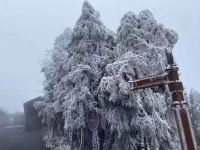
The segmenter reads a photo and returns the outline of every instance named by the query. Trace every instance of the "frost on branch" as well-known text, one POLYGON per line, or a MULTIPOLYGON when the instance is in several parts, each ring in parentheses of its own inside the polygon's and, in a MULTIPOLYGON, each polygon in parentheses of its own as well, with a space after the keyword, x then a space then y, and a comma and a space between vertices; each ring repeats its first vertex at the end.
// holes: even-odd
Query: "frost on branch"
MULTIPOLYGON (((51 64, 45 66, 43 70, 46 76, 45 87, 45 97, 46 101, 44 109, 40 109, 39 113, 41 112, 47 115, 51 111, 50 119, 46 119, 46 124, 50 125, 52 120, 56 120, 55 116, 60 112, 61 116, 64 121, 64 132, 59 136, 60 131, 54 132, 53 136, 51 127, 45 139, 48 146, 53 149, 56 144, 55 142, 51 143, 51 141, 58 141, 63 135, 65 139, 65 142, 75 150, 80 147, 80 131, 83 127, 88 134, 86 140, 91 142, 84 146, 90 150, 92 146, 92 134, 86 125, 87 114, 90 109, 97 109, 96 104, 98 103, 97 94, 97 88, 101 79, 104 75, 106 65, 112 62, 113 56, 112 48, 114 44, 113 32, 106 28, 99 19, 99 15, 87 1, 85 1, 82 10, 82 14, 78 20, 72 32, 68 29, 56 39, 56 41, 51 60, 51 64)), ((36 108, 40 108, 41 103, 35 104, 36 108)))
POLYGON ((62 149, 68 149, 75 150, 79 149, 94 150, 138 150, 143 148, 169 150, 178 149, 177 144, 178 141, 176 131, 171 120, 165 116, 169 105, 169 92, 163 87, 149 88, 144 90, 140 90, 130 93, 127 81, 163 73, 167 65, 164 48, 173 47, 177 40, 177 36, 175 32, 166 28, 155 20, 151 12, 147 10, 142 11, 137 15, 129 11, 122 19, 116 35, 105 27, 99 18, 99 13, 93 9, 89 2, 85 1, 82 8, 82 13, 75 26, 72 31, 68 28, 57 38, 49 60, 45 62, 42 70, 45 76, 44 89, 44 101, 35 103, 35 107, 46 125, 47 131, 44 139, 48 148, 55 150, 62 149), (97 129, 91 130, 88 125, 89 120, 88 115, 92 110, 98 113, 99 116, 93 119, 99 120, 99 125, 97 129))
POLYGON ((111 48, 114 38, 110 31, 103 25, 99 19, 99 15, 92 7, 88 2, 84 2, 82 10, 82 14, 74 27, 72 35, 72 39, 68 45, 67 49, 70 55, 65 65, 66 73, 64 77, 61 80, 59 84, 61 84, 64 91, 62 106, 63 110, 63 114, 65 119, 65 130, 77 130, 81 128, 86 126, 86 115, 87 111, 94 108, 94 103, 97 103, 97 99, 95 99, 97 91, 97 86, 104 74, 106 65, 112 61, 113 55, 111 48))
POLYGON ((133 149, 133 147, 141 148, 142 137, 145 137, 145 142, 148 143, 151 149, 178 149, 176 146, 177 137, 172 136, 172 133, 176 134, 176 131, 170 127, 171 122, 165 117, 167 106, 163 106, 165 99, 168 95, 164 88, 161 88, 162 93, 152 87, 144 90, 138 90, 133 93, 129 93, 127 81, 133 80, 159 74, 164 73, 167 63, 165 53, 165 48, 173 47, 177 40, 177 36, 174 31, 167 29, 156 21, 150 11, 145 10, 136 15, 131 12, 126 13, 121 21, 117 34, 117 45, 114 50, 115 54, 115 61, 107 65, 106 70, 108 76, 102 77, 99 87, 98 97, 101 104, 101 108, 105 116, 105 122, 107 122, 106 130, 110 129, 110 132, 115 132, 115 138, 112 137, 114 141, 113 148, 118 150, 127 149, 133 149), (127 140, 128 143, 124 145, 122 138, 127 140), (120 148, 122 144, 124 148, 120 148))
POLYGON ((195 135, 198 147, 199 150, 200 148, 200 93, 196 91, 193 89, 191 89, 189 95, 189 99, 190 105, 191 119, 194 131, 194 135, 195 135))

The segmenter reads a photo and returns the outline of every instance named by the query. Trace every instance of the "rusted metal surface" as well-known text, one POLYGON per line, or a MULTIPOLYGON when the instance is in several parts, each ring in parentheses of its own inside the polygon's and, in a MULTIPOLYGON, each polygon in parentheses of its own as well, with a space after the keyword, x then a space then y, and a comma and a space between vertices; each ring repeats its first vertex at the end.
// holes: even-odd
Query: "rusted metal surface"
POLYGON ((165 73, 161 75, 157 75, 150 77, 133 81, 129 81, 130 87, 130 91, 147 88, 151 87, 165 84, 168 85, 169 90, 172 94, 171 99, 172 97, 172 107, 174 110, 175 115, 180 138, 182 147, 183 150, 197 150, 196 141, 194 135, 193 130, 190 119, 189 112, 189 107, 183 92, 184 88, 182 83, 179 79, 179 75, 178 71, 179 69, 175 63, 174 64, 173 56, 171 50, 167 50, 166 52, 168 59, 169 66, 166 70, 166 73, 165 73))
POLYGON ((129 81, 130 85, 130 89, 131 91, 141 89, 152 87, 157 85, 166 84, 167 78, 167 74, 161 74, 163 75, 158 75, 143 79, 139 79, 134 81, 129 81))
MULTIPOLYGON (((172 66, 169 71, 168 76, 168 80, 171 81, 178 81, 179 80, 178 67, 176 66, 172 66)), ((169 69, 165 70, 168 71, 168 70, 169 69)))
POLYGON ((176 92, 172 92, 172 101, 178 101, 179 103, 180 105, 183 100, 184 102, 184 96, 182 91, 174 91, 176 92))
POLYGON ((178 90, 182 90, 183 92, 184 88, 182 82, 178 81, 174 81, 176 82, 170 82, 168 83, 168 87, 170 92, 178 90))
POLYGON ((189 121, 190 123, 189 116, 187 114, 187 112, 188 114, 187 109, 182 109, 184 108, 180 109, 180 113, 181 119, 183 125, 183 129, 184 131, 185 137, 187 148, 189 150, 195 150, 195 145, 193 141, 193 138, 190 125, 189 121))

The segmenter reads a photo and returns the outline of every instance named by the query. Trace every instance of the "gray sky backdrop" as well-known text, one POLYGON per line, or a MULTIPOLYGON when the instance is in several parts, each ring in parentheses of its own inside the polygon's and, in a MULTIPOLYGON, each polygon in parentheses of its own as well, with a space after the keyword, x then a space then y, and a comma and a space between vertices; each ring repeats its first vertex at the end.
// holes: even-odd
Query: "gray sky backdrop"
MULTIPOLYGON (((43 94, 42 93, 42 85, 43 77, 40 72, 41 68, 40 60, 42 60, 45 56, 45 50, 52 49, 56 37, 67 27, 73 27, 81 13, 81 9, 83 0, 4 0, 0 0, 0 105, 11 112, 19 111, 23 110, 22 103, 43 94)), ((200 92, 200 66, 200 12, 200 0, 89 0, 95 9, 99 11, 101 15, 101 19, 107 27, 115 31, 119 25, 121 17, 128 11, 132 11, 136 13, 144 9, 150 9, 158 21, 166 26, 176 31, 179 35, 179 40, 174 49, 174 53, 177 61, 180 67, 181 77, 188 92, 192 87, 200 92)))

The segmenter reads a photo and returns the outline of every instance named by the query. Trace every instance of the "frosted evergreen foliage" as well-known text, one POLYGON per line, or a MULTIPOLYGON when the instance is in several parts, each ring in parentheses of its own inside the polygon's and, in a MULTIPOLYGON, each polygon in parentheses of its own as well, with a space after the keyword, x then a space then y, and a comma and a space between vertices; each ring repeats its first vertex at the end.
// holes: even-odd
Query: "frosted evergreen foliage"
MULTIPOLYGON (((114 40, 113 33, 104 26, 99 19, 99 15, 88 2, 84 2, 82 10, 82 14, 75 26, 72 33, 68 29, 56 39, 56 41, 51 60, 43 69, 46 77, 45 86, 45 102, 39 102, 35 104, 36 109, 38 109, 40 116, 46 117, 46 123, 47 125, 51 124, 51 120, 55 120, 56 113, 62 112, 62 118, 64 121, 65 139, 69 145, 67 146, 73 146, 73 150, 79 148, 79 132, 81 128, 85 128, 85 130, 89 130, 86 126, 86 115, 89 110, 93 109, 97 109, 96 106, 98 100, 94 97, 97 95, 97 87, 104 74, 106 65, 111 62, 114 57, 112 50, 112 46, 114 45, 114 40), (72 142, 69 139, 73 137, 74 138, 72 142), (71 133, 72 137, 69 137, 71 133)), ((50 127, 48 127, 49 131, 45 137, 48 147, 55 149, 56 141, 59 141, 60 137, 52 134, 53 134, 50 127)), ((89 143, 86 147, 90 148, 93 145, 89 143)), ((88 131, 92 137, 91 131, 88 131)))
POLYGON ((193 89, 192 88, 189 94, 189 100, 190 104, 191 108, 190 106, 191 118, 192 122, 195 136, 196 136, 197 146, 198 144, 198 150, 200 150, 200 93, 196 91, 193 89))
POLYGON ((165 48, 171 47, 177 42, 177 34, 171 30, 164 28, 164 26, 156 22, 150 11, 146 10, 136 15, 130 11, 122 18, 120 27, 118 28, 117 37, 117 45, 114 50, 116 60, 112 63, 107 65, 106 70, 107 76, 103 77, 100 84, 98 97, 101 103, 101 107, 103 111, 107 125, 105 127, 105 131, 109 129, 114 133, 113 150, 132 149, 137 149, 141 144, 141 137, 145 137, 146 143, 150 144, 150 149, 177 149, 175 141, 177 141, 177 136, 173 137, 171 133, 176 131, 170 128, 170 123, 165 116, 166 110, 167 107, 162 105, 165 97, 170 94, 163 92, 159 92, 158 90, 152 89, 139 90, 132 93, 129 92, 127 81, 159 74, 164 73, 167 63, 165 53, 165 48))
POLYGON ((65 75, 65 71, 64 66, 66 60, 69 56, 69 54, 66 50, 68 44, 71 39, 71 34, 72 32, 70 28, 66 28, 64 32, 60 36, 56 38, 53 51, 48 52, 51 58, 47 57, 44 61, 42 71, 43 72, 46 79, 44 82, 44 101, 34 103, 36 110, 38 110, 38 115, 42 120, 42 121, 46 127, 46 133, 44 137, 45 143, 46 141, 46 146, 53 149, 58 147, 56 143, 59 143, 64 138, 62 134, 61 133, 63 129, 62 128, 64 127, 60 127, 61 123, 59 120, 59 125, 53 125, 58 123, 55 120, 58 113, 63 111, 61 105, 60 101, 58 100, 64 92, 58 89, 59 84, 58 84, 63 76, 65 75), (52 134, 55 130, 56 134, 52 134))
POLYGON ((167 63, 164 48, 173 47, 177 40, 177 36, 174 31, 167 29, 156 21, 150 11, 145 10, 136 15, 129 11, 122 19, 116 35, 105 27, 99 18, 100 16, 86 0, 82 8, 82 13, 73 30, 68 28, 57 38, 49 60, 45 62, 42 70, 45 76, 44 89, 44 96, 45 100, 33 104, 46 127, 46 133, 44 137, 47 147, 53 150, 76 150, 80 149, 89 150, 139 150, 143 148, 150 149, 170 150, 177 149, 177 136, 176 131, 173 127, 172 122, 166 115, 168 104, 164 103, 169 99, 169 94, 164 87, 149 88, 144 90, 140 90, 130 93, 127 81, 141 78, 157 74, 164 73, 167 63), (88 125, 88 113, 94 109, 99 115, 99 127, 95 130, 91 130, 88 125))

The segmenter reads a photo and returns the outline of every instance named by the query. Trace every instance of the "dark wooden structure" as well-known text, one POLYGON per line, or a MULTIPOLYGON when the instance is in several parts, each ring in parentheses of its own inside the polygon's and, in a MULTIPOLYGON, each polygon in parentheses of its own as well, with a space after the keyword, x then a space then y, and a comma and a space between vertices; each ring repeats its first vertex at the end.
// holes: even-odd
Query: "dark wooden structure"
POLYGON ((38 113, 33 106, 34 102, 43 100, 43 98, 42 97, 38 97, 36 98, 31 100, 27 102, 25 102, 23 106, 24 106, 24 110, 25 116, 26 121, 25 122, 26 130, 30 131, 33 130, 41 129, 42 128, 42 124, 38 116, 38 113))
POLYGON ((174 61, 171 49, 166 49, 166 54, 168 58, 168 62, 169 64, 167 68, 165 73, 161 75, 157 75, 142 79, 140 79, 133 81, 129 81, 130 85, 130 91, 147 88, 161 85, 166 84, 172 96, 172 106, 176 118, 177 126, 178 129, 182 147, 183 150, 197 150, 196 141, 194 135, 189 112, 189 107, 184 94, 184 88, 182 82, 179 80, 178 67, 174 62, 174 61))

